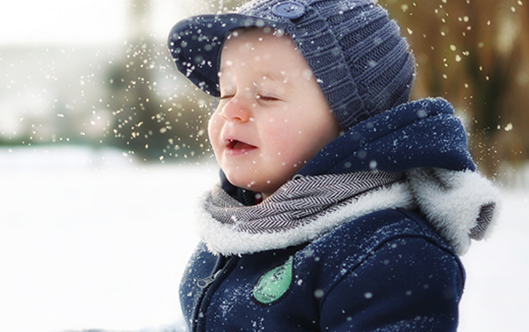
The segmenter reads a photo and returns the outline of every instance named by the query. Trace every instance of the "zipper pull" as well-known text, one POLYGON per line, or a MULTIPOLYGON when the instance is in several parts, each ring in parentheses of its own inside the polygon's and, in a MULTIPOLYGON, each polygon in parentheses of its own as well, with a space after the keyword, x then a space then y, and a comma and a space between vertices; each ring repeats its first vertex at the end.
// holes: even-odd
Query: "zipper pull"
POLYGON ((197 281, 197 285, 201 288, 203 289, 209 286, 217 277, 222 271, 223 270, 218 270, 216 273, 206 278, 201 279, 197 281))

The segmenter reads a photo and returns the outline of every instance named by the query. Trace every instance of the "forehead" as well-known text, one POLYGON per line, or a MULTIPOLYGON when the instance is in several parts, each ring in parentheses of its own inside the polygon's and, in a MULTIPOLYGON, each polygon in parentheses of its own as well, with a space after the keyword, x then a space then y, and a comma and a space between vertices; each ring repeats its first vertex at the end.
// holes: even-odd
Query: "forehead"
POLYGON ((250 28, 243 28, 235 30, 230 33, 226 39, 228 41, 238 38, 252 38, 257 37, 257 38, 265 36, 272 36, 278 38, 284 37, 291 40, 289 36, 283 31, 285 30, 271 28, 267 27, 263 28, 252 27, 250 28))
POLYGON ((224 44, 221 55, 220 68, 220 72, 225 72, 237 67, 251 67, 252 71, 267 67, 272 70, 269 78, 274 78, 272 73, 294 70, 310 70, 305 60, 291 38, 280 30, 257 28, 242 29, 232 32, 224 44))
POLYGON ((258 28, 253 28, 249 29, 240 29, 233 32, 228 36, 223 46, 222 55, 229 54, 248 54, 252 53, 252 56, 257 56, 261 55, 263 57, 275 55, 281 55, 283 52, 285 56, 292 55, 301 55, 292 39, 279 30, 258 28))

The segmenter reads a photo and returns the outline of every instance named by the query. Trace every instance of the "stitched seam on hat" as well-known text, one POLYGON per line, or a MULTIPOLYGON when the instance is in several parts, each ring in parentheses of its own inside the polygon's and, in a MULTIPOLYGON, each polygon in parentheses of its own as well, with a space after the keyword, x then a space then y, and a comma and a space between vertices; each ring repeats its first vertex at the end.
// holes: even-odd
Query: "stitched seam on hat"
MULTIPOLYGON (((394 75, 394 79, 389 82, 373 99, 382 101, 374 106, 374 109, 378 109, 385 108, 389 109, 407 101, 408 100, 413 81, 414 66, 408 66, 404 65, 394 67, 400 70, 394 75), (388 97, 387 91, 391 91, 388 97)), ((405 59, 405 63, 410 61, 411 54, 405 59)))
MULTIPOLYGON (((386 21, 385 25, 381 27, 378 31, 361 41, 358 41, 354 49, 347 49, 346 53, 348 58, 355 63, 360 61, 367 56, 372 56, 375 52, 376 58, 380 58, 383 54, 387 54, 400 40, 400 36, 396 36, 393 24, 386 21), (376 42, 377 38, 379 39, 378 43, 376 42)), ((340 42, 342 44, 349 45, 344 42, 340 42)))
POLYGON ((393 67, 404 62, 402 59, 399 63, 398 60, 402 58, 406 59, 408 54, 407 50, 408 46, 403 40, 396 45, 396 52, 389 52, 377 62, 380 64, 379 71, 380 75, 376 76, 371 76, 374 74, 368 70, 358 75, 358 80, 364 82, 368 85, 375 80, 377 76, 384 75, 389 76, 387 72, 389 70, 393 67))

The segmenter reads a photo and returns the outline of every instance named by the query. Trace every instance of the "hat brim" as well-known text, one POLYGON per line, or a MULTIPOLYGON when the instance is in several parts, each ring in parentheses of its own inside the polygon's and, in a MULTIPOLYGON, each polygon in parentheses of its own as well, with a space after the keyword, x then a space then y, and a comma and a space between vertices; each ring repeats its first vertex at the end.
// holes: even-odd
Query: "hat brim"
POLYGON ((178 70, 202 90, 211 95, 216 97, 220 96, 218 72, 220 67, 220 57, 225 40, 235 30, 254 27, 263 28, 268 27, 276 29, 287 29, 287 23, 268 20, 263 18, 231 13, 233 14, 207 15, 195 16, 178 22, 172 29, 169 35, 168 46, 178 70))

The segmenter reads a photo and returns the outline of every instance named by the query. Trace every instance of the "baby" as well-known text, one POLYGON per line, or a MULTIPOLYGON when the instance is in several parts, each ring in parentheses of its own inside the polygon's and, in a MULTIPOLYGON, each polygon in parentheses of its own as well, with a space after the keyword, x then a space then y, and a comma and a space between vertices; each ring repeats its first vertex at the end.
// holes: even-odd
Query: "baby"
POLYGON ((236 13, 198 16, 178 22, 169 35, 169 48, 179 70, 204 91, 219 98, 218 108, 212 115, 207 131, 221 171, 221 183, 203 197, 198 214, 199 234, 202 240, 191 259, 181 283, 180 300, 190 331, 457 331, 458 307, 464 287, 464 270, 458 256, 466 252, 472 239, 482 239, 496 218, 497 192, 487 180, 479 175, 468 151, 465 132, 451 105, 441 98, 408 102, 416 64, 395 22, 389 19, 386 11, 370 0, 261 0, 248 3, 236 13))

